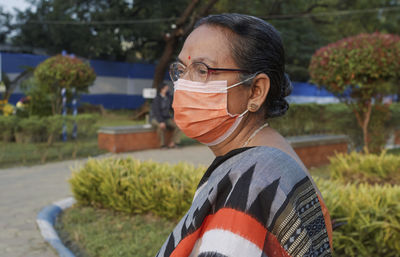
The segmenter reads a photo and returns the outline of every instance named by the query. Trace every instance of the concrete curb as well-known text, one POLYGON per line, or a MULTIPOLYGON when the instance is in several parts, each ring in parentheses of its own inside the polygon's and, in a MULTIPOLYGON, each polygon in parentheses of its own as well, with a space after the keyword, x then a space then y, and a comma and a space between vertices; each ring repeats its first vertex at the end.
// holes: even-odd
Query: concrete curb
POLYGON ((55 202, 51 205, 45 207, 38 213, 37 217, 36 222, 43 237, 45 241, 46 241, 56 250, 60 257, 76 257, 69 249, 64 246, 59 237, 54 227, 57 215, 61 213, 64 210, 72 206, 77 201, 72 197, 70 197, 65 199, 55 202))

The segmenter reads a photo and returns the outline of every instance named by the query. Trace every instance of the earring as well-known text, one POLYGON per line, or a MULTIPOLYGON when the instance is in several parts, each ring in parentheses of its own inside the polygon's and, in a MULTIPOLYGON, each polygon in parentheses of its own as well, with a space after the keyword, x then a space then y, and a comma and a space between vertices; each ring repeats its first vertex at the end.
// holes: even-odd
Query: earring
POLYGON ((248 111, 255 112, 258 110, 258 105, 253 103, 251 104, 250 105, 248 108, 250 110, 248 111))

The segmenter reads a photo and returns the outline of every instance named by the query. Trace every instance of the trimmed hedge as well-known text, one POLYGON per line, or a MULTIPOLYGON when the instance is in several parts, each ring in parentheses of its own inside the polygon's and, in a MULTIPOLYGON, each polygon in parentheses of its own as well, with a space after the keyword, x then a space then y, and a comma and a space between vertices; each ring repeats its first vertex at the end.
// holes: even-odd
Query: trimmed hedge
MULTIPOLYGON (((205 170, 204 166, 197 168, 189 164, 181 163, 177 165, 159 164, 152 162, 142 162, 131 159, 108 159, 96 160, 92 159, 87 162, 83 168, 75 169, 69 182, 73 193, 79 204, 111 209, 138 214, 150 213, 176 220, 180 218, 190 206, 197 184, 205 170)), ((400 250, 400 186, 381 185, 355 184, 344 185, 337 180, 326 180, 318 179, 317 183, 332 217, 339 222, 346 221, 348 225, 344 225, 334 232, 334 248, 337 256, 395 256, 400 250)))
POLYGON ((46 137, 46 133, 42 132, 46 132, 46 128, 47 122, 45 118, 41 118, 37 116, 30 116, 32 117, 18 119, 16 123, 14 134, 16 142, 19 143, 23 143, 40 142, 44 141, 46 137))
POLYGON ((83 168, 74 170, 72 174, 72 178, 69 180, 73 194, 79 203, 104 208, 111 208, 115 210, 120 211, 137 214, 149 213, 150 212, 159 216, 173 219, 177 219, 183 215, 191 205, 193 195, 204 171, 204 167, 195 168, 194 166, 186 163, 181 163, 176 165, 164 164, 160 164, 153 162, 142 162, 129 158, 125 159, 106 159, 98 160, 92 159, 87 162, 83 168))
POLYGON ((12 141, 14 134, 14 129, 16 125, 17 121, 17 117, 13 116, 1 116, 0 114, 0 140, 4 142, 8 142, 12 141))
POLYGON ((17 143, 46 142, 50 144, 60 139, 64 122, 66 124, 69 137, 71 137, 74 125, 76 123, 78 128, 77 139, 97 136, 96 135, 97 128, 96 123, 99 118, 99 115, 89 114, 80 114, 75 117, 71 115, 64 116, 58 115, 42 117, 36 116, 32 116, 25 118, 14 116, 0 116, 0 140, 4 142, 9 142, 14 139, 17 143))

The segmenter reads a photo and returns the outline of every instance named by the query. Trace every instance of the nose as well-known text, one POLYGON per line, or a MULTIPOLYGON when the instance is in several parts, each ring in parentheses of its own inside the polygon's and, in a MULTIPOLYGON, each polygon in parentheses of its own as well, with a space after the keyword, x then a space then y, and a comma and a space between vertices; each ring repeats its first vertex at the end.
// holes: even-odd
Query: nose
POLYGON ((190 80, 191 80, 190 77, 191 79, 190 73, 188 68, 186 68, 182 75, 180 77, 181 79, 190 80))

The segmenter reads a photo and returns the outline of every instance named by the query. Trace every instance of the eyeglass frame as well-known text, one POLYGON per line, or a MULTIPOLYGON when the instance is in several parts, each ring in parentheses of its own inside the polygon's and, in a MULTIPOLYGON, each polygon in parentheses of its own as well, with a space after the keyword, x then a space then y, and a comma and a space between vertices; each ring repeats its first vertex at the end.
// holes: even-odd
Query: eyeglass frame
POLYGON ((196 62, 192 62, 191 64, 187 66, 182 63, 182 62, 178 60, 179 61, 172 62, 169 67, 169 74, 172 81, 175 82, 175 81, 171 75, 171 68, 174 64, 178 64, 183 66, 185 67, 185 71, 192 65, 197 63, 198 64, 203 64, 207 69, 207 79, 203 82, 207 82, 209 77, 210 73, 217 71, 229 71, 236 72, 251 73, 250 71, 242 69, 224 68, 215 68, 211 67, 205 63, 200 61, 196 62))

